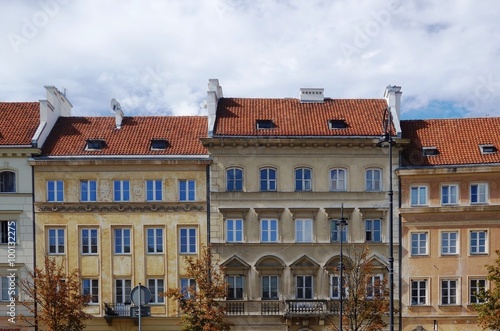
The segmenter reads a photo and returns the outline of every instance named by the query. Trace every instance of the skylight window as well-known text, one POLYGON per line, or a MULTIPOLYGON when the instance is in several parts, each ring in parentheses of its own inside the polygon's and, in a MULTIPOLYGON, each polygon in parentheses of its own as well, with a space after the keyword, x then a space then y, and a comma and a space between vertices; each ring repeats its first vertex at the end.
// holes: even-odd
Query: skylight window
POLYGON ((328 120, 328 123, 329 129, 343 129, 347 128, 347 124, 345 120, 341 119, 330 119, 332 120, 328 120))
POLYGON ((424 156, 435 156, 439 154, 437 147, 423 147, 422 151, 424 156))
POLYGON ((86 145, 85 150, 92 151, 97 151, 102 150, 105 146, 105 141, 101 139, 89 139, 86 141, 86 145))
POLYGON ((492 154, 497 152, 497 150, 496 146, 492 145, 479 145, 480 150, 482 154, 492 154))
POLYGON ((151 141, 151 150, 165 150, 169 145, 168 140, 164 139, 154 139, 152 140, 151 141))
POLYGON ((270 129, 275 127, 273 120, 257 120, 256 125, 257 125, 257 129, 270 129))

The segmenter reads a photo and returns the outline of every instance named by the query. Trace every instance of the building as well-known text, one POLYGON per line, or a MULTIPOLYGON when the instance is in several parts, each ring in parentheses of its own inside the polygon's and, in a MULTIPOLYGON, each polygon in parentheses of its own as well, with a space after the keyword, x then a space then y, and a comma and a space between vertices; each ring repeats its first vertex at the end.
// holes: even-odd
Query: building
POLYGON ((402 166, 398 171, 401 188, 401 206, 400 211, 403 230, 402 253, 403 272, 402 276, 403 330, 482 330, 477 324, 477 314, 471 305, 479 301, 475 294, 479 289, 490 286, 486 279, 486 264, 493 264, 500 241, 500 165, 500 137, 498 133, 500 118, 464 118, 454 119, 402 121, 403 136, 411 141, 402 155, 402 166))
POLYGON ((184 283, 184 256, 196 256, 202 244, 207 244, 207 215, 206 174, 210 160, 199 139, 206 135, 207 117, 186 116, 126 117, 116 100, 112 104, 115 117, 60 117, 38 156, 30 160, 34 174, 35 249, 37 261, 43 261, 44 254, 55 259, 68 270, 79 269, 84 293, 91 295, 91 301, 87 311, 96 317, 89 321, 86 330, 130 330, 138 320, 131 317, 131 290, 140 284, 147 286, 151 292, 150 310, 152 316, 142 318, 142 323, 147 330, 178 330, 176 304, 159 294, 170 287, 178 287, 184 283))
MULTIPOLYGON (((218 80, 209 80, 208 101, 209 137, 202 139, 213 160, 210 170, 210 239, 213 252, 224 268, 229 286, 225 304, 235 326, 233 330, 327 330, 328 317, 338 317, 337 303, 340 298, 337 271, 340 259, 340 243, 370 246, 370 256, 377 268, 377 277, 388 277, 390 232, 389 219, 394 221, 394 248, 398 245, 397 214, 389 215, 388 195, 390 178, 394 179, 393 189, 395 202, 400 198, 395 174, 389 172, 391 162, 394 170, 398 164, 398 153, 403 143, 399 121, 400 87, 388 86, 384 99, 332 99, 324 96, 324 90, 319 88, 301 89, 299 98, 264 99, 260 98, 224 98, 218 80), (387 150, 377 146, 383 130, 384 113, 387 109, 392 114, 393 158, 389 159, 387 150), (342 227, 339 222, 342 215, 347 219, 347 227, 342 227)), ((394 249, 394 280, 398 279, 398 250, 394 249)), ((395 282, 395 299, 400 296, 395 282)))

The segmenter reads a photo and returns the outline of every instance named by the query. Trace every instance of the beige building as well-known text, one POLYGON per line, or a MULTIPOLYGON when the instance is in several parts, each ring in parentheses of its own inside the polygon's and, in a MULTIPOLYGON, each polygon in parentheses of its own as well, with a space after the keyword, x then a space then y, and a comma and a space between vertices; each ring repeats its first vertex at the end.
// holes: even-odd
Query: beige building
POLYGON ((401 216, 403 229, 402 254, 403 271, 402 276, 403 330, 455 330, 482 330, 477 324, 477 315, 471 305, 478 302, 476 293, 479 289, 491 286, 486 279, 486 264, 493 264, 496 256, 495 251, 500 248, 500 164, 498 127, 500 127, 500 118, 470 118, 457 119, 402 121, 403 135, 412 141, 402 158, 403 167, 398 170, 401 186, 401 216))
POLYGON ((141 318, 144 330, 177 330, 176 305, 159 294, 171 287, 178 287, 190 281, 184 277, 184 256, 196 256, 202 244, 207 244, 207 213, 206 176, 209 158, 199 139, 206 134, 207 118, 191 116, 133 117, 124 116, 119 104, 114 102, 116 117, 63 117, 59 119, 42 150, 42 154, 30 160, 34 170, 34 204, 36 227, 36 261, 42 261, 45 254, 61 263, 67 270, 80 269, 83 292, 90 294, 92 299, 88 311, 96 317, 89 321, 86 330, 134 330, 138 318, 131 318, 131 290, 140 284, 148 287, 151 292, 150 310, 152 316, 141 318))
MULTIPOLYGON (((213 160, 210 170, 210 240, 214 252, 225 271, 229 288, 225 304, 234 324, 234 330, 327 330, 328 318, 338 319, 338 267, 340 259, 340 242, 343 237, 344 248, 352 244, 359 246, 368 244, 371 258, 377 267, 377 277, 388 277, 390 232, 388 195, 390 176, 393 177, 394 202, 399 200, 399 192, 394 173, 390 174, 387 150, 376 147, 381 135, 384 112, 388 108, 392 115, 395 141, 392 165, 396 170, 400 145, 399 108, 401 92, 399 87, 388 86, 385 99, 333 99, 325 97, 323 89, 301 89, 299 99, 224 98, 218 80, 210 80, 208 93, 209 137, 202 140, 213 160), (343 230, 339 223, 341 209, 348 224, 343 230)), ((398 297, 397 214, 394 210, 394 271, 395 289, 394 298, 398 297)), ((344 258, 349 259, 349 252, 346 248, 344 258)))

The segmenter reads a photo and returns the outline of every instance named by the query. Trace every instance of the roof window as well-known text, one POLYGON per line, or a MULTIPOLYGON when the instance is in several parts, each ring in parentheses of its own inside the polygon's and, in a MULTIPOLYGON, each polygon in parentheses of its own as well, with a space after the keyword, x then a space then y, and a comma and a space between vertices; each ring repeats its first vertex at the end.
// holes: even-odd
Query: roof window
POLYGON ((422 151, 424 156, 435 156, 439 154, 437 147, 423 147, 422 151))
POLYGON ((102 150, 105 146, 105 141, 102 139, 89 139, 86 141, 86 145, 85 150, 90 151, 95 151, 102 150))
POLYGON ((168 140, 164 139, 152 139, 151 142, 151 147, 150 145, 151 150, 165 150, 169 145, 168 140))
POLYGON ((497 152, 497 150, 496 146, 492 145, 479 145, 480 150, 482 154, 492 154, 497 152))
POLYGON ((343 129, 347 128, 347 124, 345 120, 341 119, 329 119, 328 122, 329 129, 343 129))
POLYGON ((256 123, 257 129, 271 129, 275 127, 273 120, 257 120, 256 123))

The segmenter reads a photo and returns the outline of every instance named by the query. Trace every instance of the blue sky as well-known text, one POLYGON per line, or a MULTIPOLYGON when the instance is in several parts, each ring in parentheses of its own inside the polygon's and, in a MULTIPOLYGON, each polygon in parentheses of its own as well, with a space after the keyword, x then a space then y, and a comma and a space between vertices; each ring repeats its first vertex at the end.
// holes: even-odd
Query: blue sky
POLYGON ((33 101, 45 98, 44 85, 53 85, 66 92, 75 116, 111 116, 110 100, 115 97, 121 104, 126 115, 205 115, 204 101, 208 79, 219 78, 225 97, 298 97, 300 87, 323 87, 327 96, 333 98, 382 98, 386 85, 402 85, 402 119, 500 116, 500 28, 497 15, 500 11, 500 2, 493 0, 476 2, 464 0, 359 0, 256 0, 252 1, 234 0, 127 0, 21 0, 0 2, 0 46, 2 50, 0 54, 0 101, 33 101))

